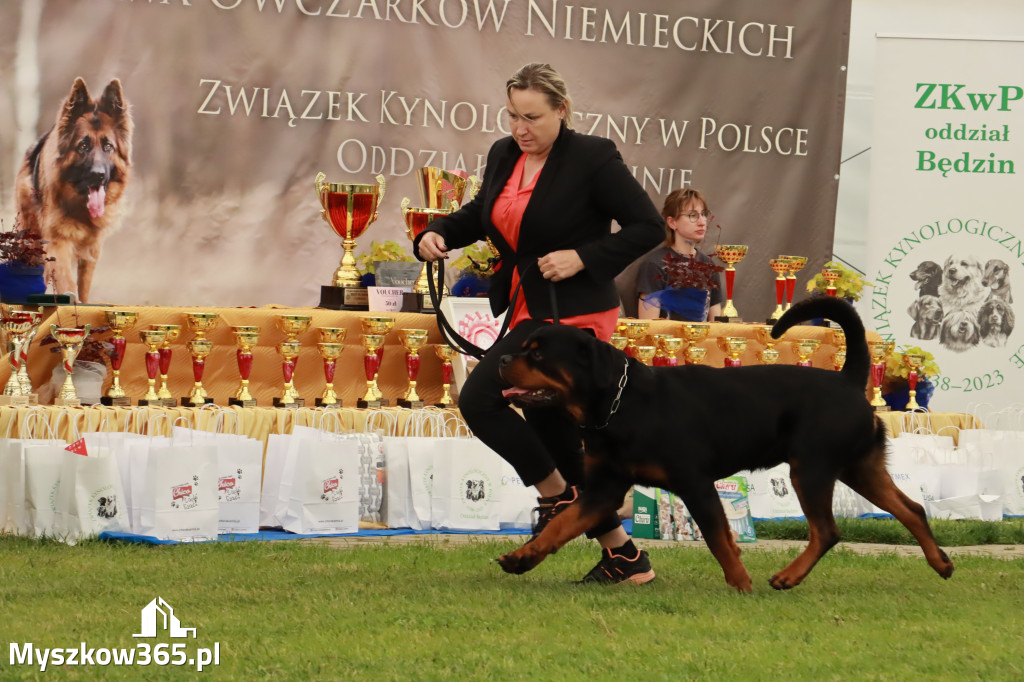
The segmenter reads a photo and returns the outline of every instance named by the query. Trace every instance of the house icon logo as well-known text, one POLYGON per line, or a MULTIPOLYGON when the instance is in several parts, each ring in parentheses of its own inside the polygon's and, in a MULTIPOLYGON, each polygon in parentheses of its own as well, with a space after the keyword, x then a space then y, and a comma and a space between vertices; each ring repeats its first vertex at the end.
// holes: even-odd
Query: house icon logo
POLYGON ((141 633, 132 635, 137 638, 148 638, 157 636, 158 625, 162 622, 162 629, 168 631, 170 638, 187 638, 191 632, 192 638, 196 638, 196 628, 182 628, 178 618, 174 615, 173 608, 162 597, 157 597, 141 610, 141 633))

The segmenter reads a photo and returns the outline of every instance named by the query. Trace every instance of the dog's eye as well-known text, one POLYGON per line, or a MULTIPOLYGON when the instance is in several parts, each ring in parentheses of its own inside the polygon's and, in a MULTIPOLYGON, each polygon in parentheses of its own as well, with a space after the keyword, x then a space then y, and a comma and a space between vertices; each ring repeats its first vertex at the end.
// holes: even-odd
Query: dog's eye
POLYGON ((538 361, 543 360, 543 355, 537 348, 533 348, 529 354, 531 359, 538 361))
POLYGON ((114 148, 113 144, 109 141, 104 141, 103 146, 103 150, 106 152, 111 152, 115 149, 114 148))
POLYGON ((91 149, 91 144, 90 139, 86 138, 79 142, 77 149, 81 152, 87 152, 91 149))

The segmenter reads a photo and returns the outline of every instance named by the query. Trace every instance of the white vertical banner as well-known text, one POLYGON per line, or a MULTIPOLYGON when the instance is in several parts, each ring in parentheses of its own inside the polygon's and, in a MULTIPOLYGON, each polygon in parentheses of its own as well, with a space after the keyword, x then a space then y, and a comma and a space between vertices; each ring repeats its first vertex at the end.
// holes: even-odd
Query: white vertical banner
POLYGON ((878 41, 872 148, 868 278, 876 285, 862 305, 866 326, 900 346, 918 346, 934 354, 942 373, 930 407, 939 411, 961 411, 983 402, 998 407, 1024 396, 1024 332, 1017 313, 1024 302, 1024 82, 1019 66, 1024 60, 1024 40, 879 35, 878 41))

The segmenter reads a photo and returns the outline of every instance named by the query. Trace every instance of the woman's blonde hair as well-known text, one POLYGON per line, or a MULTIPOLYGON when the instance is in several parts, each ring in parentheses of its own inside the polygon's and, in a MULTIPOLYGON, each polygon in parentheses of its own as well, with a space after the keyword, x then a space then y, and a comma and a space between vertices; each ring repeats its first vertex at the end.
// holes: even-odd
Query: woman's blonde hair
POLYGON ((707 211, 711 211, 705 197, 700 190, 693 188, 683 188, 672 191, 666 198, 661 211, 661 215, 665 220, 666 237, 665 244, 671 246, 674 241, 675 235, 674 231, 670 228, 667 222, 668 217, 677 218, 684 207, 691 202, 698 201, 702 203, 707 211))
POLYGON ((572 101, 563 78, 553 67, 545 63, 530 63, 517 70, 508 80, 506 84, 506 94, 510 99, 511 90, 534 90, 545 95, 550 106, 555 110, 563 106, 566 114, 561 123, 569 129, 573 129, 573 110, 572 101))

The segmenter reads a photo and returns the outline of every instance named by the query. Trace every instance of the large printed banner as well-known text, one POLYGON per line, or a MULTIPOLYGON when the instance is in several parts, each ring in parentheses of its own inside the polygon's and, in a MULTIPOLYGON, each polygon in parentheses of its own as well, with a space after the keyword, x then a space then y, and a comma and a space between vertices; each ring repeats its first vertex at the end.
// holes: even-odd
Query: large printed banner
POLYGON ((932 406, 938 409, 984 411, 1020 400, 1024 392, 1024 334, 1017 314, 1023 295, 1012 290, 1024 284, 1024 206, 1021 201, 1024 153, 1024 81, 1017 66, 1024 60, 1024 41, 879 36, 872 155, 869 251, 873 260, 867 276, 876 283, 870 298, 869 327, 901 346, 918 346, 934 354, 942 372, 932 406))
MULTIPOLYGON (((810 257, 802 282, 831 256, 851 0, 726 1, 590 0, 582 4, 553 0, 24 0, 0 5, 0 206, 7 228, 14 219, 16 173, 27 149, 51 127, 78 76, 96 105, 126 102, 133 127, 130 173, 123 189, 64 188, 77 199, 54 209, 113 224, 94 245, 84 231, 64 236, 70 267, 96 260, 90 301, 141 304, 200 305, 315 304, 342 256, 340 241, 322 220, 313 187, 318 170, 331 182, 373 184, 380 173, 387 184, 378 219, 358 241, 357 253, 390 238, 408 247, 399 206, 404 196, 420 205, 414 176, 425 165, 483 175, 487 148, 508 131, 503 92, 506 78, 528 61, 548 61, 564 75, 575 102, 575 129, 611 138, 659 208, 669 191, 692 184, 707 192, 715 217, 708 240, 750 245, 748 257, 738 265, 736 304, 746 319, 764 319, 775 306, 769 258, 783 252, 810 257), (103 92, 116 77, 122 96, 106 99, 103 92)), ((50 143, 32 166, 36 183, 68 182, 79 149, 50 143)), ((126 128, 116 122, 99 131, 124 149, 126 128)), ((95 135, 89 150, 107 149, 95 135)))

